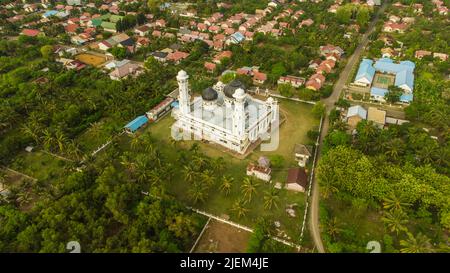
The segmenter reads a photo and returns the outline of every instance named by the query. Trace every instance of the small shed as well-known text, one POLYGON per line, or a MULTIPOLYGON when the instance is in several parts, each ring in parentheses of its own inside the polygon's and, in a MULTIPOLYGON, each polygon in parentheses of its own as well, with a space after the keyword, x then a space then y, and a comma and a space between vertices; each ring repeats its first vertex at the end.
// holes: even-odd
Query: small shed
POLYGON ((308 180, 308 176, 304 168, 292 168, 288 170, 288 175, 285 187, 286 189, 299 192, 305 192, 305 191, 307 187, 308 180))
POLYGON ((296 144, 294 148, 294 150, 295 160, 298 161, 299 166, 304 168, 309 159, 312 155, 311 152, 311 148, 302 144, 296 144))
POLYGON ((140 115, 142 116, 139 116, 132 121, 130 122, 124 127, 126 131, 130 133, 134 133, 136 131, 140 128, 148 123, 148 118, 144 115, 140 115))

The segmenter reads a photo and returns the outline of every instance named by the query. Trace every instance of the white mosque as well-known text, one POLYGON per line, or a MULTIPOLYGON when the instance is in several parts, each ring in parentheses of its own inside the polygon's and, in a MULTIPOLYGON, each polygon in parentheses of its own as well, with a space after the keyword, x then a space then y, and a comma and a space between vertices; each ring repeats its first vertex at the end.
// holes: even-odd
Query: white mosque
POLYGON ((277 101, 270 97, 265 101, 256 99, 246 93, 245 86, 238 80, 234 80, 225 86, 221 81, 212 87, 208 87, 203 91, 201 96, 191 98, 190 90, 188 82, 189 77, 185 71, 181 70, 176 77, 178 82, 179 88, 178 100, 179 104, 178 109, 174 109, 173 115, 176 121, 172 127, 172 137, 178 138, 201 140, 206 140, 223 146, 231 150, 240 154, 244 154, 252 143, 254 143, 260 139, 266 140, 269 136, 272 127, 278 126, 278 106, 277 101))

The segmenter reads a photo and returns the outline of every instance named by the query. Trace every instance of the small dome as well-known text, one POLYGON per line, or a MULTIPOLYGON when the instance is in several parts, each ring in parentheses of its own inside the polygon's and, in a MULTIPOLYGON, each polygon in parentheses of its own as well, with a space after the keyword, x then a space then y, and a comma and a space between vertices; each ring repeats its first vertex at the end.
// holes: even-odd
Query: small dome
POLYGON ((242 88, 238 88, 234 93, 233 97, 241 97, 245 95, 245 92, 242 88))
POLYGON ((236 90, 240 88, 241 89, 245 90, 245 87, 243 83, 236 79, 232 81, 224 87, 223 91, 226 97, 232 98, 236 90))
POLYGON ((181 70, 180 70, 177 75, 177 78, 187 78, 188 76, 186 72, 187 71, 181 70))
POLYGON ((274 99, 271 97, 270 97, 265 101, 270 104, 274 102, 274 99))
POLYGON ((206 101, 212 101, 217 99, 218 98, 218 94, 213 88, 209 87, 205 89, 204 89, 202 93, 202 99, 206 101))

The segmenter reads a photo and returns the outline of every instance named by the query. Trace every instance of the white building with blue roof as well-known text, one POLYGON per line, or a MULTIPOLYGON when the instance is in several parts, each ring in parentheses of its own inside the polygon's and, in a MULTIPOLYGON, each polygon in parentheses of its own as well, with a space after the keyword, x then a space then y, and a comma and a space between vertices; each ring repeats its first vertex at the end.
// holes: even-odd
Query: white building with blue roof
POLYGON ((374 63, 371 59, 363 59, 360 65, 355 79, 354 84, 366 87, 370 87, 370 91, 371 99, 376 101, 385 102, 384 96, 388 91, 386 84, 378 84, 374 83, 376 73, 390 75, 394 77, 393 85, 401 88, 404 92, 400 98, 400 102, 409 103, 413 100, 414 80, 414 74, 415 64, 410 61, 403 61, 396 63, 391 58, 381 58, 374 63))
POLYGON ((359 67, 357 74, 355 78, 355 83, 358 84, 365 86, 369 86, 372 82, 375 74, 375 69, 373 66, 373 61, 369 59, 363 59, 359 67))

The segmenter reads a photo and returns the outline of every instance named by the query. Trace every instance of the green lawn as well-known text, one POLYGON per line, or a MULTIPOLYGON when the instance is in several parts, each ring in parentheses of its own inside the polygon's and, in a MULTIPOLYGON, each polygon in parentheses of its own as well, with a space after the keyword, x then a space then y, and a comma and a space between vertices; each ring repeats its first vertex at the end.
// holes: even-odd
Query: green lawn
MULTIPOLYGON (((286 159, 284 168, 273 172, 274 181, 284 182, 287 175, 287 168, 296 165, 293 155, 293 148, 296 143, 309 143, 306 133, 320 122, 310 114, 312 106, 307 104, 286 100, 282 100, 280 104, 282 112, 286 115, 286 120, 282 125, 280 131, 280 143, 277 150, 269 152, 262 152, 258 146, 251 155, 243 160, 235 158, 218 147, 197 141, 202 152, 212 158, 223 157, 227 165, 226 174, 235 178, 235 183, 229 196, 225 196, 218 190, 219 184, 214 185, 210 191, 205 203, 193 205, 187 194, 190 184, 185 182, 181 172, 182 166, 177 167, 175 183, 167 184, 167 190, 181 201, 187 204, 214 214, 220 216, 225 214, 230 216, 232 220, 252 227, 260 216, 268 216, 274 221, 280 221, 282 229, 290 236, 292 241, 296 241, 299 236, 302 222, 306 196, 302 193, 296 193, 281 189, 279 206, 269 211, 263 208, 263 201, 264 192, 272 187, 272 184, 261 181, 256 195, 247 206, 249 210, 246 216, 238 219, 230 210, 234 202, 242 196, 240 187, 245 174, 247 164, 262 155, 281 155, 286 159), (289 217, 285 211, 287 204, 298 204, 295 218, 289 217)), ((175 120, 171 117, 167 116, 156 123, 150 125, 142 131, 149 130, 154 137, 158 139, 159 145, 164 155, 169 158, 171 162, 176 162, 178 149, 188 149, 195 141, 185 141, 174 147, 170 142, 170 129, 175 120)))
POLYGON ((67 162, 64 161, 47 154, 40 151, 30 152, 32 153, 23 152, 16 156, 16 157, 12 163, 9 167, 15 170, 37 179, 40 181, 54 181, 58 179, 62 179, 64 173, 64 169, 67 165, 67 162))

